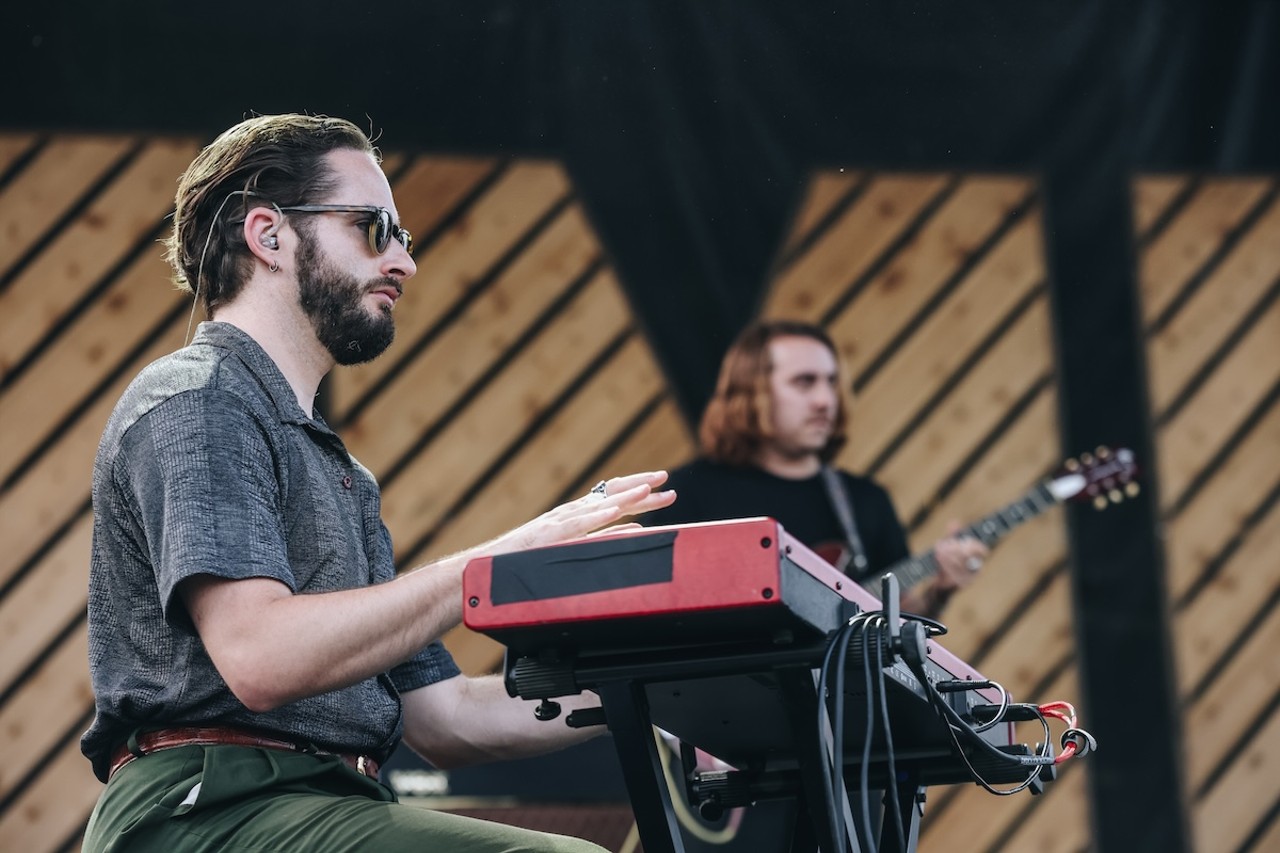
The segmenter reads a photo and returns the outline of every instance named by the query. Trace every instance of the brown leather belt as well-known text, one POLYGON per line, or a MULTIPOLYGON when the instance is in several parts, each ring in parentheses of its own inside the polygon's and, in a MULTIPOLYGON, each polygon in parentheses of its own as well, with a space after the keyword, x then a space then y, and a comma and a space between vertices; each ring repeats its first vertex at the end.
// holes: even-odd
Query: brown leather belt
POLYGON ((377 779, 379 770, 379 764, 368 756, 333 753, 316 750, 295 742, 262 735, 246 730, 227 727, 210 726, 206 727, 188 727, 156 730, 138 734, 136 738, 137 752, 131 751, 129 743, 122 744, 112 755, 108 778, 134 759, 161 750, 193 745, 206 746, 230 745, 271 749, 338 757, 351 768, 362 775, 377 779))

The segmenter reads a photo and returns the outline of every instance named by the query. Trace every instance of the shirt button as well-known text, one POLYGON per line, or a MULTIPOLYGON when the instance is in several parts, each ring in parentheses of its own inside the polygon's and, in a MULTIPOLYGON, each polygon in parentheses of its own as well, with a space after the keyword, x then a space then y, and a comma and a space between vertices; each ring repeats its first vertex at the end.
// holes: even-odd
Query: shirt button
POLYGON ((352 480, 351 476, 347 475, 342 477, 341 483, 344 489, 349 490, 352 488, 352 480))

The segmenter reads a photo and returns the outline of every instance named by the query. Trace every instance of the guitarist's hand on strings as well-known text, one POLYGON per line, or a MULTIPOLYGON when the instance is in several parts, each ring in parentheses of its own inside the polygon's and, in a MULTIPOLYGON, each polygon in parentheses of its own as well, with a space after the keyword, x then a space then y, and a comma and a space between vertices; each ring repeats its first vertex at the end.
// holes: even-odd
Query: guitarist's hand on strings
POLYGON ((949 525, 949 535, 935 544, 932 554, 938 566, 938 572, 932 579, 917 585, 903 596, 902 606, 904 610, 935 618, 939 615, 952 595, 972 581, 991 552, 980 540, 971 537, 958 535, 963 528, 959 522, 952 521, 949 525))

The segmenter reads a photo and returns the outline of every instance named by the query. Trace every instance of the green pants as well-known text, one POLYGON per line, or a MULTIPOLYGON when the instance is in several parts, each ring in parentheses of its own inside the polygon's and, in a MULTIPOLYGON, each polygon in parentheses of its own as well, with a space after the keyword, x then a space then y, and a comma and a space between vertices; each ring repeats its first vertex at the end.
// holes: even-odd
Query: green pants
POLYGON ((351 770, 339 758, 234 746, 188 746, 160 751, 132 761, 111 778, 89 821, 83 851, 162 851, 168 853, 191 851, 439 851, 443 853, 515 853, 520 850, 553 853, 601 853, 603 848, 581 839, 542 833, 401 804, 388 788, 351 770))

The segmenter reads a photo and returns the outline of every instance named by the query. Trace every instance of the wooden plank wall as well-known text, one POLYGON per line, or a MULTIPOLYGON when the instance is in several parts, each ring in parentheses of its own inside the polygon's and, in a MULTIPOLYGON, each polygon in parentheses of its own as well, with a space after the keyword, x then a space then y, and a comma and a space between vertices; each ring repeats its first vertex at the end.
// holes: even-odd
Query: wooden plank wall
MULTIPOLYGON (((563 171, 552 163, 404 154, 387 158, 403 221, 417 235, 419 272, 397 309, 398 342, 382 360, 337 372, 324 393, 331 420, 384 486, 385 515, 404 567, 488 537, 615 472, 679 464, 693 444, 563 171)), ((176 178, 200 144, 192 139, 0 135, 0 634, 0 849, 74 850, 99 787, 76 745, 90 717, 83 618, 89 530, 88 476, 98 435, 114 400, 143 363, 182 344, 191 304, 170 288, 158 247, 176 178)), ((817 175, 781 258, 765 313, 817 319, 833 331, 855 380, 854 433, 843 464, 872 473, 892 490, 916 546, 926 547, 950 519, 972 517, 1016 496, 1058 461, 1050 326, 1034 183, 1017 177, 834 173, 817 175)), ((1152 177, 1136 183, 1156 422, 1160 427, 1162 502, 1169 521, 1170 579, 1186 725, 1189 790, 1202 851, 1264 849, 1277 831, 1273 741, 1276 666, 1265 653, 1280 627, 1274 614, 1277 466, 1277 309, 1280 233, 1274 181, 1152 177)), ((1014 535, 949 611, 949 647, 1028 699, 1077 698, 1062 518, 1054 512, 1014 535)), ((1042 798, 994 798, 973 787, 933 792, 922 850, 1087 850, 1086 772, 1083 762, 1042 798)), ((460 630, 446 640, 466 669, 483 672, 498 659, 494 644, 460 630)))

